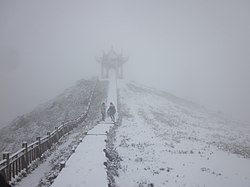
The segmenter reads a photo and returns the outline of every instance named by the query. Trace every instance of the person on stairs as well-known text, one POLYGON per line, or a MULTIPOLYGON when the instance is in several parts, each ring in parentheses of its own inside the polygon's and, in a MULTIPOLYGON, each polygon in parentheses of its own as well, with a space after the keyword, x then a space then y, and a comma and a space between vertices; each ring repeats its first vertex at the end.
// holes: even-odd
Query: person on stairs
POLYGON ((102 122, 103 121, 105 121, 106 115, 106 106, 104 102, 103 102, 101 106, 102 122))
POLYGON ((113 122, 115 122, 115 116, 114 116, 116 112, 116 109, 112 102, 111 102, 107 112, 108 112, 108 114, 113 122))

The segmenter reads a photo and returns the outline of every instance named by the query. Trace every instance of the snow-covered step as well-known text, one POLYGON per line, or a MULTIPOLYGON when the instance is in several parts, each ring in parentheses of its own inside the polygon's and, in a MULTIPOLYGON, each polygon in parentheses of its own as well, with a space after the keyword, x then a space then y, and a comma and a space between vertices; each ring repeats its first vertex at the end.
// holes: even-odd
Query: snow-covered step
POLYGON ((105 125, 99 124, 94 128, 87 133, 90 134, 96 134, 96 136, 86 136, 76 149, 75 152, 66 163, 65 168, 63 168, 58 177, 57 177, 51 187, 81 187, 85 186, 94 187, 107 187, 108 185, 106 170, 104 163, 106 159, 104 151, 106 144, 105 140, 106 138, 106 131, 114 124, 110 123, 105 125), (103 135, 97 135, 101 133, 103 135))

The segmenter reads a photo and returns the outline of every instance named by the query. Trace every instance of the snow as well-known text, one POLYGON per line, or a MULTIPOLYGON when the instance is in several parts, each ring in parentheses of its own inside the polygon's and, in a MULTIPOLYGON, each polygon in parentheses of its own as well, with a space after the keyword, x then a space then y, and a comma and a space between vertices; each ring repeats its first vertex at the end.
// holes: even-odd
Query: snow
POLYGON ((118 85, 123 116, 122 123, 117 130, 115 140, 115 147, 122 160, 120 163, 119 177, 115 177, 116 183, 118 187, 148 186, 153 185, 158 187, 165 186, 191 186, 204 186, 219 187, 223 186, 232 187, 237 186, 248 187, 250 183, 250 159, 244 157, 240 154, 233 154, 232 152, 221 149, 212 142, 220 143, 237 148, 238 144, 245 145, 249 139, 249 128, 245 127, 234 128, 232 132, 233 126, 222 122, 221 119, 208 119, 212 116, 207 116, 202 112, 176 102, 159 96, 148 90, 136 85, 123 81, 119 81, 118 85))
MULTIPOLYGON (((120 106, 119 111, 122 117, 121 124, 116 125, 114 138, 114 148, 121 159, 120 163, 119 176, 115 176, 116 187, 132 187, 136 186, 143 187, 153 186, 162 187, 169 186, 173 187, 178 186, 184 186, 189 187, 198 186, 219 187, 223 186, 232 187, 237 186, 244 187, 248 187, 250 183, 250 176, 249 172, 250 164, 249 153, 247 148, 250 147, 250 130, 248 126, 237 124, 237 128, 233 123, 222 118, 211 115, 184 102, 169 96, 166 97, 151 89, 129 82, 122 80, 116 81, 113 71, 110 76, 107 103, 113 102, 117 109, 117 85, 119 89, 120 106)), ((108 161, 104 151, 106 147, 107 133, 113 125, 107 118, 107 121, 99 123, 90 130, 86 128, 87 136, 82 131, 80 138, 78 133, 77 138, 81 140, 75 151, 66 162, 65 166, 54 181, 51 187, 79 187, 86 186, 97 187, 108 186, 107 169, 104 163, 108 161)), ((27 177, 22 180, 17 186, 36 186, 42 175, 52 167, 49 163, 56 154, 60 153, 60 149, 67 146, 72 141, 68 141, 57 151, 27 177)), ((79 127, 76 131, 80 133, 81 129, 79 127)))
MULTIPOLYGON (((63 93, 47 102, 37 107, 31 112, 27 114, 20 116, 15 119, 8 125, 0 130, 0 152, 6 151, 11 153, 15 152, 21 148, 21 142, 25 141, 29 144, 35 140, 37 136, 45 136, 49 131, 53 131, 56 126, 60 126, 62 121, 66 121, 78 118, 86 109, 87 107, 89 97, 93 89, 95 82, 94 78, 93 80, 79 80, 75 85, 70 88, 66 89, 63 93)), ((104 92, 104 84, 99 84, 96 89, 104 92)), ((97 98, 95 95, 95 100, 99 100, 98 96, 97 98)), ((0 154, 0 159, 2 156, 0 154)))
MULTIPOLYGON (((87 135, 78 146, 75 151, 75 152, 69 159, 66 163, 66 167, 62 169, 58 177, 57 177, 51 187, 80 187, 84 186, 99 187, 103 186, 107 187, 108 185, 107 172, 104 163, 107 159, 105 154, 103 150, 105 149, 106 145, 105 141, 107 138, 106 132, 108 132, 113 123, 109 122, 101 123, 101 122, 95 126, 92 130, 88 131, 87 135)), ((107 98, 108 103, 112 102, 116 107, 117 105, 116 80, 113 71, 110 78, 109 83, 108 100, 107 98)))
MULTIPOLYGON (((46 156, 38 166, 35 170, 33 170, 25 177, 21 181, 16 184, 16 186, 21 187, 34 186, 32 187, 39 186, 48 187, 53 181, 57 176, 60 170, 60 162, 67 160, 72 153, 72 149, 77 146, 80 142, 85 137, 85 133, 92 129, 96 124, 98 113, 96 114, 92 113, 99 109, 99 106, 102 100, 101 95, 97 95, 99 96, 95 96, 91 108, 91 110, 87 119, 87 122, 80 124, 75 128, 68 134, 61 139, 59 143, 52 148, 48 153, 46 151, 46 156)), ((69 89, 58 98, 51 101, 58 101, 58 103, 67 103, 66 110, 68 107, 71 113, 77 113, 78 111, 78 103, 80 103, 79 105, 83 105, 83 101, 87 99, 85 92, 89 94, 88 90, 83 92, 84 81, 79 81, 78 85, 70 89, 69 89), (68 101, 68 95, 74 97, 74 102, 68 101), (75 101, 79 101, 77 104, 75 107, 75 101)), ((104 92, 103 97, 105 97, 106 89, 106 84, 100 84, 97 88, 97 92, 104 92)), ((73 120, 74 116, 69 113, 68 117, 73 120)), ((93 84, 88 87, 91 92, 93 88, 93 84)), ((48 105, 53 102, 48 102, 47 106, 48 105)), ((61 109, 57 112, 60 113, 61 109)), ((84 110, 80 110, 81 113, 84 110)), ((54 113, 50 114, 54 116, 54 113)))
MULTIPOLYGON (((74 146, 79 137, 80 136, 90 127, 84 127, 86 128, 83 132, 79 133, 79 129, 83 129, 79 125, 78 127, 71 132, 71 133, 64 137, 60 140, 60 145, 56 146, 55 145, 55 150, 52 150, 48 152, 49 156, 36 168, 27 175, 27 177, 22 178, 22 180, 16 184, 17 187, 38 186, 41 181, 46 175, 50 175, 50 173, 58 162, 53 160, 58 159, 64 159, 68 156, 70 149, 70 147, 74 146), (63 155, 60 154, 64 153, 63 154, 63 155)), ((49 185, 44 185, 47 186, 49 185)))
POLYGON ((106 138, 105 132, 109 130, 109 129, 112 124, 106 124, 99 124, 94 128, 87 133, 91 135, 88 135, 84 138, 82 143, 76 148, 75 152, 66 163, 66 167, 64 167, 61 172, 52 185, 52 187, 75 187, 90 186, 95 187, 108 186, 107 176, 106 173, 106 169, 104 163, 106 160, 105 154, 103 150, 106 144, 105 140, 106 138))
POLYGON ((51 166, 49 162, 50 161, 52 157, 50 157, 47 161, 43 163, 36 169, 30 174, 29 173, 28 177, 25 177, 15 186, 20 187, 28 187, 37 186, 37 183, 38 185, 41 179, 44 175, 45 172, 50 170, 51 168, 51 166))

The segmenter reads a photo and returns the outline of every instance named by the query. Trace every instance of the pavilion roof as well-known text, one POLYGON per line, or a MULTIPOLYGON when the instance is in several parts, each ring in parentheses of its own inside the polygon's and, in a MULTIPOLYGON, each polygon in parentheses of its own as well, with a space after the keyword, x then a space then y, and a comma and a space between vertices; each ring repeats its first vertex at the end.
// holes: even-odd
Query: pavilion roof
POLYGON ((107 63, 112 61, 112 62, 116 61, 117 63, 121 64, 125 63, 128 59, 128 58, 123 56, 122 53, 118 54, 117 51, 116 53, 112 47, 111 50, 108 52, 107 53, 103 52, 103 56, 101 58, 100 57, 98 61, 101 63, 107 63))

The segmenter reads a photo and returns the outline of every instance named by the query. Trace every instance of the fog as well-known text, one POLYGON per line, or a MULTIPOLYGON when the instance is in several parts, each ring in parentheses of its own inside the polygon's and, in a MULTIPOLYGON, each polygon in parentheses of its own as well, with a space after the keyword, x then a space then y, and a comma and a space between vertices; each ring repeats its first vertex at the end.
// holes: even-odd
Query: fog
POLYGON ((15 117, 30 111, 39 104, 45 102, 59 94, 65 89, 73 85, 78 80, 84 78, 90 78, 97 75, 99 71, 96 57, 101 56, 103 51, 109 51, 111 47, 129 57, 129 60, 125 66, 125 77, 139 82, 171 93, 178 96, 206 106, 215 110, 222 111, 231 116, 249 122, 250 100, 250 83, 250 1, 213 0, 209 1, 128 1, 105 0, 100 1, 68 0, 18 1, 0 0, 0 126, 8 123, 15 117))

